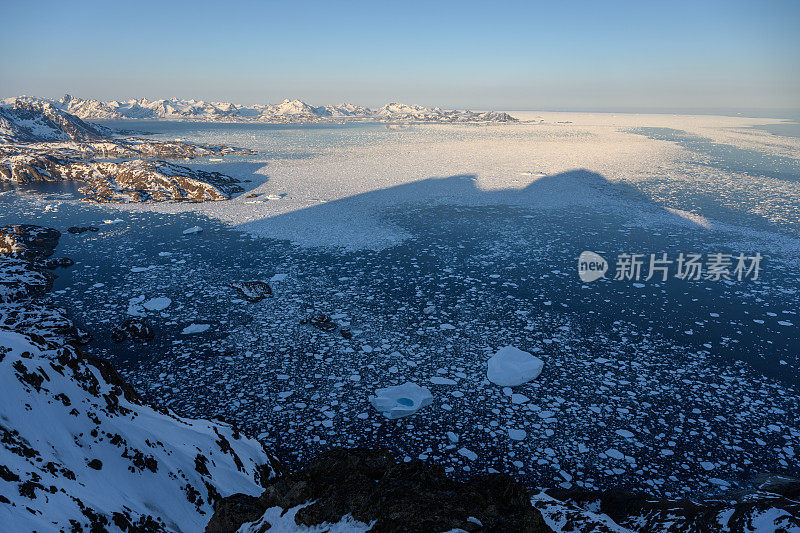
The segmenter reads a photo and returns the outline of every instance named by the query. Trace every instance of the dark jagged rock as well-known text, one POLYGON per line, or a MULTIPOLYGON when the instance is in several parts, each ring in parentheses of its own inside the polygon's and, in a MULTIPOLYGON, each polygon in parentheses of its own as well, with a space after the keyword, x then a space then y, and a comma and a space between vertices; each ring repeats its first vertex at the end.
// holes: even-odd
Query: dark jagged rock
MULTIPOLYGON (((602 513, 621 526, 644 532, 684 531, 689 532, 744 531, 792 531, 800 528, 800 502, 780 494, 760 491, 740 495, 736 500, 731 498, 699 502, 684 499, 676 500, 654 498, 648 495, 618 490, 587 491, 580 490, 549 489, 545 492, 557 500, 560 515, 574 523, 583 523, 585 527, 591 526, 585 512, 602 513), (769 522, 759 520, 762 515, 769 516, 769 522), (564 508, 570 504, 575 505, 572 512, 564 508)), ((793 487, 797 490, 797 479, 786 487, 793 487)))
POLYGON ((88 231, 95 232, 99 231, 99 228, 92 226, 83 227, 77 226, 72 226, 74 227, 69 227, 67 231, 72 234, 80 234, 88 231))
POLYGON ((328 331, 328 332, 336 330, 337 326, 330 316, 320 312, 314 312, 311 316, 301 322, 303 323, 307 323, 323 331, 328 331))
POLYGON ((252 516, 262 514, 266 509, 276 506, 286 509, 313 502, 296 513, 295 520, 298 525, 312 526, 327 522, 335 523, 348 514, 358 521, 373 524, 371 531, 378 533, 401 532, 441 532, 450 530, 533 533, 550 531, 539 512, 531 506, 529 493, 525 487, 508 476, 499 474, 477 477, 466 483, 453 480, 446 476, 442 467, 417 461, 398 463, 386 450, 334 449, 322 453, 302 470, 273 480, 259 499, 238 496, 220 501, 207 528, 206 533, 218 533, 235 531, 252 516))
POLYGON ((74 261, 70 258, 66 257, 58 257, 60 258, 49 259, 44 263, 44 267, 50 270, 54 270, 57 268, 65 268, 75 265, 74 261))
POLYGON ((229 285, 232 288, 236 290, 246 299, 251 302, 256 302, 268 297, 272 297, 272 289, 267 283, 260 281, 250 281, 248 282, 234 282, 229 285))
POLYGON ((93 335, 89 332, 77 327, 74 327, 71 332, 73 337, 76 344, 81 345, 87 344, 93 340, 93 335))
POLYGON ((128 339, 135 341, 148 342, 153 340, 154 336, 154 332, 148 323, 140 318, 136 317, 125 320, 111 331, 111 338, 114 342, 119 343, 123 342, 128 339))
POLYGON ((25 259, 29 261, 39 261, 52 255, 60 237, 60 233, 56 230, 33 225, 21 224, 23 225, 11 225, 0 228, 0 254, 4 254, 25 259))

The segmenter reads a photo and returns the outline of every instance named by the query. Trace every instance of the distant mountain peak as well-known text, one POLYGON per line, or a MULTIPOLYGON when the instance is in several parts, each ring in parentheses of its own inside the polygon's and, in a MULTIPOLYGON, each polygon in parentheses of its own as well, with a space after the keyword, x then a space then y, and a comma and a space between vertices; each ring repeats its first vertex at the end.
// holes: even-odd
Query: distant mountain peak
MULTIPOLYGON (((17 98, 29 102, 46 102, 57 108, 87 120, 146 119, 187 120, 217 122, 307 122, 341 120, 371 120, 389 122, 397 121, 416 122, 511 122, 517 120, 505 113, 450 110, 391 102, 378 109, 347 103, 336 105, 315 106, 297 98, 286 98, 278 104, 244 106, 228 102, 208 102, 203 100, 174 98, 151 100, 146 98, 104 101, 77 98, 67 94, 59 100, 53 100, 23 96, 17 98)), ((1 105, 12 105, 16 99, 0 100, 1 105)))

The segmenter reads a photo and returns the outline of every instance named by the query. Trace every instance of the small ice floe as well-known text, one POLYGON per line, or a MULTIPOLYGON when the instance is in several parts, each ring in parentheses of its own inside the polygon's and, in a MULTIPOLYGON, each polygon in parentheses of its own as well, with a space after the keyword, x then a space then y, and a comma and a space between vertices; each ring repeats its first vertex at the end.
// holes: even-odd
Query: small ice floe
POLYGON ((440 330, 452 330, 456 329, 454 325, 447 323, 443 323, 445 324, 440 324, 440 330))
POLYGON ((210 329, 210 324, 199 324, 193 323, 182 330, 183 335, 195 334, 204 332, 210 329))
POLYGON ((509 345, 498 350, 488 361, 487 377, 491 382, 504 387, 511 387, 520 385, 538 377, 541 373, 544 362, 531 354, 509 345))
POLYGON ((203 228, 199 226, 194 226, 192 227, 187 229, 183 231, 183 235, 188 235, 200 233, 203 231, 203 228))
POLYGON ((525 439, 527 435, 527 431, 520 429, 516 429, 508 428, 507 431, 509 438, 516 441, 521 441, 525 439))
POLYGON ((272 282, 280 282, 285 281, 285 280, 288 276, 288 274, 284 273, 277 273, 271 277, 270 280, 272 282))
POLYGON ((129 299, 129 305, 126 314, 133 316, 138 316, 142 317, 146 315, 144 308, 141 304, 145 301, 145 296, 141 296, 129 299))
POLYGON ((149 266, 145 267, 133 267, 131 268, 131 272, 135 273, 139 273, 147 271, 156 268, 152 265, 149 266))
POLYGON ((216 162, 220 162, 224 160, 221 158, 209 158, 209 161, 216 162))
POLYGON ((428 389, 411 382, 406 382, 405 384, 378 389, 375 392, 375 396, 370 396, 369 400, 372 406, 388 419, 395 419, 412 415, 422 408, 431 404, 433 400, 433 396, 428 389))
POLYGON ((468 459, 471 461, 475 461, 478 457, 476 453, 469 449, 465 447, 463 447, 458 450, 459 454, 468 459))
POLYGON ((430 378, 430 383, 437 385, 456 385, 456 381, 452 379, 439 376, 434 376, 430 378))
POLYGON ((156 297, 148 300, 143 303, 144 308, 149 311, 160 311, 165 309, 171 305, 171 299, 164 297, 156 297))
POLYGON ((159 252, 158 255, 160 257, 169 257, 173 255, 173 253, 172 252, 162 251, 163 252, 159 252))
POLYGON ((105 225, 106 224, 118 224, 123 222, 123 220, 121 219, 107 219, 103 221, 105 225))

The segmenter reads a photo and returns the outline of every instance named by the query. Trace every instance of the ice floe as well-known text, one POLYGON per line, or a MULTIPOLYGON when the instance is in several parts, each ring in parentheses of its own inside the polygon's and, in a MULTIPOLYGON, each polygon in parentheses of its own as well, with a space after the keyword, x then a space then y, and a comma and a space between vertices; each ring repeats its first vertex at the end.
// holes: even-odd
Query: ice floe
POLYGON ((422 408, 432 404, 433 397, 429 390, 414 383, 406 382, 406 384, 377 389, 374 396, 370 396, 370 402, 374 408, 380 412, 383 416, 389 419, 395 419, 412 415, 422 408))
POLYGON ((538 358, 513 346, 505 346, 496 352, 488 361, 487 377, 491 382, 501 386, 511 387, 520 385, 538 377, 542 370, 544 362, 538 358))

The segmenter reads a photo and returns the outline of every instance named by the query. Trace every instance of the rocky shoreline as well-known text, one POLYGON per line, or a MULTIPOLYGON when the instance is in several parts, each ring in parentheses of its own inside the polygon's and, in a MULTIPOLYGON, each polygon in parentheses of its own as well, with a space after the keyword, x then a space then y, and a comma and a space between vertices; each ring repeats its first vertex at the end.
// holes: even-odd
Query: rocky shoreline
POLYGON ((262 445, 226 424, 215 421, 183 419, 178 414, 148 406, 108 362, 84 356, 80 347, 89 337, 72 323, 66 310, 52 306, 47 299, 54 275, 47 267, 61 236, 57 230, 29 225, 0 227, 0 376, 4 398, 0 420, 0 514, 9 516, 15 530, 75 530, 96 528, 135 531, 262 531, 273 525, 345 525, 356 531, 619 531, 722 531, 789 531, 800 527, 800 481, 786 478, 764 479, 757 491, 708 502, 660 500, 620 491, 549 490, 535 493, 504 473, 477 477, 467 482, 453 481, 439 465, 418 461, 398 462, 384 450, 329 450, 294 472, 277 462, 262 445))
POLYGON ((196 170, 162 160, 164 159, 187 159, 252 152, 246 150, 216 145, 201 145, 176 141, 162 142, 133 137, 118 138, 113 131, 106 127, 88 123, 46 102, 29 102, 19 101, 9 108, 0 107, 0 182, 25 183, 59 181, 74 181, 85 184, 79 188, 85 201, 102 203, 180 201, 199 202, 225 200, 244 190, 234 178, 219 173, 196 170))

